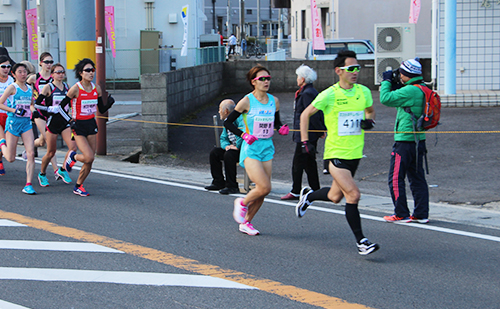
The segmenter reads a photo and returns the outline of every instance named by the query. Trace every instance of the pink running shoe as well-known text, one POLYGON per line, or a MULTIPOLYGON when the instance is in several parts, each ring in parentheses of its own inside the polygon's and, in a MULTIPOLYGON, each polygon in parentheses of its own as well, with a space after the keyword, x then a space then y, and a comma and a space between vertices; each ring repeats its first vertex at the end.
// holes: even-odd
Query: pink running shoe
POLYGON ((260 234, 260 232, 254 228, 252 224, 249 222, 245 222, 247 223, 240 224, 239 227, 239 231, 247 234, 251 236, 254 236, 260 234))
POLYGON ((243 202, 243 198, 236 198, 234 202, 234 206, 233 217, 236 222, 241 224, 245 223, 245 217, 247 213, 248 210, 247 207, 242 204, 243 202))

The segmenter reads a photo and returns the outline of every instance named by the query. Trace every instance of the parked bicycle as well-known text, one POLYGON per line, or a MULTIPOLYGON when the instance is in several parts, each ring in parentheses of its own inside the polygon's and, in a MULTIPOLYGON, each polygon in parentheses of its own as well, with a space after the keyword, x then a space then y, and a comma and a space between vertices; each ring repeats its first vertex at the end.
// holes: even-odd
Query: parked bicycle
POLYGON ((253 56, 254 56, 258 59, 260 59, 264 54, 263 49, 258 44, 251 43, 247 48, 246 53, 245 55, 247 59, 253 56))

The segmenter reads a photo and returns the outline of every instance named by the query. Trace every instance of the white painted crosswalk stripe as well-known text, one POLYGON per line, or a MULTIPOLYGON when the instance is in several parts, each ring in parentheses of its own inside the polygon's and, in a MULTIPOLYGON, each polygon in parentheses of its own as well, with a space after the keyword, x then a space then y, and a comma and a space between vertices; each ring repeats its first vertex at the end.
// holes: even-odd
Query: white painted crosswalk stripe
POLYGON ((13 240, 0 240, 0 249, 27 250, 37 250, 60 251, 85 252, 119 253, 124 253, 118 250, 95 244, 90 243, 76 242, 69 242, 47 241, 35 241, 13 240))
POLYGON ((0 227, 26 227, 26 225, 15 222, 10 220, 4 219, 0 219, 0 227))
POLYGON ((257 288, 227 280, 208 276, 197 275, 157 273, 139 272, 108 271, 86 270, 62 269, 26 268, 0 267, 0 280, 15 280, 48 281, 81 282, 92 282, 122 284, 141 285, 168 286, 202 287, 211 288, 250 289, 257 289, 257 288))
POLYGON ((6 301, 0 300, 0 308, 3 309, 28 309, 30 308, 26 307, 11 303, 6 301))

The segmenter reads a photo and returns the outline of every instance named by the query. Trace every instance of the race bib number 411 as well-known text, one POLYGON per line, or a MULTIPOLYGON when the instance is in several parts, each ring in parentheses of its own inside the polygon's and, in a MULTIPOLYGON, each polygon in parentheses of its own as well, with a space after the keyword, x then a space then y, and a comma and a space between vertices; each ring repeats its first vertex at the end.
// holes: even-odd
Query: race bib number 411
POLYGON ((364 111, 354 111, 352 112, 339 112, 338 121, 338 135, 341 136, 356 135, 360 135, 362 131, 361 130, 360 124, 363 119, 364 115, 364 111))

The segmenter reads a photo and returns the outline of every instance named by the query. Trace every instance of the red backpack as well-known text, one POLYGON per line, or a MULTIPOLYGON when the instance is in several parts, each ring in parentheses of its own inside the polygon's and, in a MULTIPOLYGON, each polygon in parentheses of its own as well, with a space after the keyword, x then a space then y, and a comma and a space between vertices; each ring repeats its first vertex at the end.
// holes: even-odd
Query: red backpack
POLYGON ((440 96, 436 92, 424 85, 413 85, 422 90, 425 96, 425 104, 423 113, 421 117, 417 121, 417 129, 421 130, 422 129, 427 130, 431 129, 435 127, 439 124, 441 108, 441 103, 440 96))

